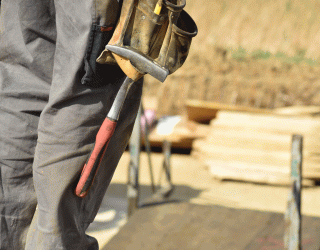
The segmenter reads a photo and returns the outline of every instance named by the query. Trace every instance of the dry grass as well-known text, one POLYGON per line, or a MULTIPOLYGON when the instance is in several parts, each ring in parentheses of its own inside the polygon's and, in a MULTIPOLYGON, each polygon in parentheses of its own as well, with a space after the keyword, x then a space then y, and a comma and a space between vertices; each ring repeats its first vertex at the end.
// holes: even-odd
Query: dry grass
POLYGON ((282 52, 294 57, 298 53, 304 52, 307 57, 315 60, 320 57, 320 51, 319 47, 320 37, 320 2, 315 0, 286 0, 282 1, 272 0, 218 0, 214 1, 202 0, 187 0, 187 10, 195 19, 199 26, 200 34, 195 40, 196 47, 201 44, 205 46, 210 45, 221 47, 226 47, 236 49, 241 47, 250 52, 257 50, 261 50, 268 51, 274 54, 282 52))
POLYGON ((270 108, 288 106, 296 104, 313 105, 320 105, 320 69, 318 59, 320 55, 320 8, 320 2, 315 0, 289 0, 285 1, 269 0, 216 0, 187 0, 187 10, 198 24, 199 32, 198 36, 194 39, 188 60, 183 67, 167 79, 163 85, 148 78, 145 90, 146 95, 157 95, 159 102, 158 110, 159 114, 175 114, 183 112, 184 99, 188 98, 264 108, 270 108))

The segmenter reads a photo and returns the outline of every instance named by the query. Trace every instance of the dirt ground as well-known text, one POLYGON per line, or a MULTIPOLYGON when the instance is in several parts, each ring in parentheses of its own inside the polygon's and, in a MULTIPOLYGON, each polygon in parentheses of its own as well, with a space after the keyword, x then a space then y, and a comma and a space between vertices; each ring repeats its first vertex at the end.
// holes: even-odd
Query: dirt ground
MULTIPOLYGON (((194 204, 211 205, 220 205, 232 208, 242 208, 261 211, 279 212, 282 213, 286 210, 289 187, 281 186, 260 185, 256 184, 242 182, 224 181, 220 182, 213 179, 206 167, 200 162, 189 155, 183 154, 173 154, 171 158, 172 175, 172 179, 175 186, 175 189, 170 199, 190 202, 194 204)), ((126 194, 127 172, 129 161, 129 153, 125 152, 116 171, 110 187, 107 193, 105 201, 107 203, 117 198, 126 199, 126 194)), ((310 216, 320 217, 320 187, 312 187, 304 188, 302 194, 302 214, 310 216)), ((146 153, 142 153, 140 165, 140 180, 142 197, 145 198, 151 194, 148 164, 146 153)), ((91 231, 90 234, 96 237, 103 247, 123 224, 127 221, 124 219, 111 230, 106 228, 106 224, 102 225, 100 229, 95 231, 91 231)), ((152 161, 156 180, 158 180, 159 171, 163 161, 163 155, 160 153, 152 153, 152 161)), ((102 217, 98 214, 98 218, 102 217)))
MULTIPOLYGON (((178 199, 188 200, 193 203, 202 204, 217 204, 235 208, 245 208, 263 211, 284 212, 286 208, 289 187, 281 186, 260 185, 251 183, 228 181, 220 181, 214 180, 205 166, 198 160, 187 154, 173 154, 171 159, 172 173, 172 179, 176 188, 171 198, 178 199)), ((320 199, 317 198, 320 196, 320 186, 305 188, 302 193, 302 213, 305 215, 320 217, 320 199)), ((126 152, 121 159, 119 166, 112 181, 114 183, 127 183, 127 168, 129 160, 129 154, 126 152)), ((149 176, 149 172, 146 153, 142 153, 141 158, 140 178, 142 186, 150 186, 149 176)), ((160 153, 153 153, 152 158, 155 174, 158 174, 163 161, 163 155, 160 153)))

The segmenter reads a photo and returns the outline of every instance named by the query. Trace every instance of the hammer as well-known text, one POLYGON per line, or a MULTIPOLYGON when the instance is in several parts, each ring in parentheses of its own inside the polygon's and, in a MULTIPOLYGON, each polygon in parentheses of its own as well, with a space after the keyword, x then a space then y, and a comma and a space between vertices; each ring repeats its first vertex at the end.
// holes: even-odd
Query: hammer
POLYGON ((75 191, 76 196, 83 198, 88 194, 88 192, 92 185, 111 138, 115 130, 118 119, 123 105, 130 88, 134 82, 141 78, 144 74, 148 73, 163 82, 168 75, 168 71, 159 66, 133 50, 122 47, 107 45, 106 48, 111 51, 118 64, 127 76, 121 86, 109 111, 96 136, 96 139, 94 147, 88 159, 83 168, 77 185, 75 191), (136 68, 133 64, 137 64, 136 68))
POLYGON ((77 196, 82 198, 86 196, 93 182, 97 172, 99 168, 103 157, 106 151, 111 138, 115 130, 117 122, 119 118, 120 112, 129 90, 134 81, 128 77, 126 77, 119 90, 111 107, 96 136, 95 144, 89 158, 85 164, 82 170, 81 175, 75 190, 75 193, 77 196))

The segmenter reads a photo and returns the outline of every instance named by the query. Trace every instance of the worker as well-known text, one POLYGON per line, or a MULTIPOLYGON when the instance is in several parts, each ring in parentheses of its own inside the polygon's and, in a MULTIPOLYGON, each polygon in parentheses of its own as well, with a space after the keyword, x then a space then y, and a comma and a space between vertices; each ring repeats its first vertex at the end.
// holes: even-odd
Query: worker
POLYGON ((140 3, 134 0, 2 0, 0 14, 0 250, 99 250, 98 241, 85 233, 90 223, 94 220, 121 156, 129 140, 140 103, 143 83, 142 76, 147 73, 161 81, 181 67, 187 57, 192 38, 197 34, 197 27, 191 17, 184 11, 185 0, 144 0, 140 3), (119 89, 122 97, 124 92, 122 86, 131 86, 123 104, 116 98, 117 109, 112 106, 119 89), (120 117, 114 111, 122 106, 120 117), (130 59, 123 55, 130 55, 130 59))
POLYGON ((89 236, 85 232, 97 213, 103 197, 110 182, 118 162, 128 142, 139 105, 142 91, 142 80, 138 81, 131 87, 121 112, 117 126, 90 192, 85 198, 77 197, 74 192, 82 168, 94 144, 96 134, 105 118, 115 96, 126 76, 117 65, 97 64, 96 59, 112 35, 120 10, 118 0, 3 0, 1 4, 0 37, 0 250, 55 250, 59 249, 86 250, 99 250, 97 240, 89 236))

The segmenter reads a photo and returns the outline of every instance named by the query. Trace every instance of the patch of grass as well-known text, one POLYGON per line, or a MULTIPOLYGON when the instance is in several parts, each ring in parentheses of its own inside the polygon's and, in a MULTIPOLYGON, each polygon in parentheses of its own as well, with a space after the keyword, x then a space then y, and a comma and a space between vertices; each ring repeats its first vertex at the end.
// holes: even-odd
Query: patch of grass
POLYGON ((262 50, 257 50, 250 52, 243 48, 244 47, 240 47, 236 49, 228 49, 228 52, 231 53, 233 59, 234 59, 238 61, 257 60, 265 60, 274 59, 287 64, 298 64, 303 63, 312 66, 319 66, 320 64, 320 59, 315 60, 310 58, 305 57, 306 51, 307 50, 298 50, 294 56, 290 56, 285 53, 281 52, 277 52, 276 54, 272 54, 271 52, 262 50))
POLYGON ((255 51, 254 51, 250 53, 250 57, 254 59, 269 59, 272 55, 269 51, 257 50, 255 51))
POLYGON ((248 54, 247 50, 246 50, 242 47, 241 46, 235 50, 232 50, 231 52, 232 58, 239 61, 243 61, 247 59, 248 59, 248 54))
POLYGON ((308 58, 305 56, 306 52, 306 50, 298 50, 294 56, 288 56, 287 54, 280 52, 276 53, 274 56, 274 58, 281 61, 282 62, 290 64, 298 64, 303 63, 307 64, 311 66, 316 66, 320 65, 320 63, 319 59, 315 60, 310 58, 308 58))
POLYGON ((288 0, 286 3, 286 11, 290 11, 292 8, 292 4, 291 0, 288 0))

